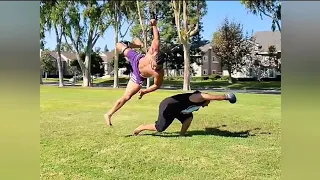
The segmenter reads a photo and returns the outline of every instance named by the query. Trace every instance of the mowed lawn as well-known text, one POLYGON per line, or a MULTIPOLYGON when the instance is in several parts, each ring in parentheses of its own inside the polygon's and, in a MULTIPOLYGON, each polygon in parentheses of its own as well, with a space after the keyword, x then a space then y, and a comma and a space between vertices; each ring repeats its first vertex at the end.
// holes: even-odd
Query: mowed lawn
POLYGON ((139 101, 136 96, 114 115, 112 128, 106 127, 103 115, 123 93, 124 89, 115 90, 111 89, 89 88, 61 88, 45 86, 41 86, 40 140, 40 179, 65 179, 86 180, 90 179, 131 180, 173 180, 216 179, 220 180, 233 179, 255 179, 259 180, 266 179, 280 179, 280 164, 281 150, 280 146, 281 132, 280 126, 281 118, 281 96, 273 95, 237 94, 238 101, 235 105, 227 102, 212 102, 207 108, 201 109, 195 113, 194 120, 189 130, 190 137, 177 137, 181 125, 177 120, 163 133, 157 134, 146 132, 140 136, 129 136, 136 127, 143 123, 153 123, 157 117, 158 104, 163 98, 181 92, 160 90, 145 96, 139 101))

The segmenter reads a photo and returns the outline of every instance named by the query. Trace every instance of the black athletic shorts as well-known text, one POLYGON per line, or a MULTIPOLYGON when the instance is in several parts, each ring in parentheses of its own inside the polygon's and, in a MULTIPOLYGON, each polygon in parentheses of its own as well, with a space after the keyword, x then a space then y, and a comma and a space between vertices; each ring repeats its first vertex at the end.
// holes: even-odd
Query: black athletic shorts
POLYGON ((158 132, 162 132, 166 130, 171 124, 176 117, 182 124, 186 119, 190 118, 193 118, 193 114, 192 113, 188 114, 182 114, 179 112, 174 111, 173 108, 168 105, 164 103, 160 103, 159 110, 158 120, 155 122, 155 126, 158 132))

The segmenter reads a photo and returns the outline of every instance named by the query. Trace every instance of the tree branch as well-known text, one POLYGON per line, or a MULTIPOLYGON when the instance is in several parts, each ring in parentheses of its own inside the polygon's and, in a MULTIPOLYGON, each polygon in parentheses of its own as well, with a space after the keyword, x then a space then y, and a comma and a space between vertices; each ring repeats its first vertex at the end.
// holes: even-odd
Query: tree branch
MULTIPOLYGON (((64 41, 65 39, 66 44, 70 50, 71 49, 74 53, 74 48, 72 48, 68 42, 65 34, 63 35, 64 37, 64 41)), ((76 45, 73 43, 72 41, 73 45, 76 45)))
POLYGON ((92 47, 95 45, 100 36, 99 32, 98 34, 97 32, 94 36, 92 43, 92 47))
POLYGON ((185 32, 186 32, 190 31, 188 29, 188 23, 187 8, 187 4, 186 0, 183 0, 183 14, 184 24, 184 28, 185 32))
MULTIPOLYGON (((133 19, 127 28, 123 36, 120 30, 120 33, 123 38, 127 33, 129 29, 132 25, 134 21, 133 19)), ((136 17, 132 18, 135 19, 135 18, 136 17)))
POLYGON ((197 22, 195 28, 189 33, 190 37, 195 35, 199 30, 199 22, 197 22))

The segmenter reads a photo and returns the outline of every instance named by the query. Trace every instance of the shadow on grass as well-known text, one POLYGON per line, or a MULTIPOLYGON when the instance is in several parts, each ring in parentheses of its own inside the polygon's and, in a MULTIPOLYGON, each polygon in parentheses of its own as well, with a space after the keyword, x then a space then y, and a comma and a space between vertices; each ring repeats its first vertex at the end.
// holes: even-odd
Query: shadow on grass
MULTIPOLYGON (((185 137, 200 136, 206 135, 210 135, 224 137, 232 137, 247 138, 251 136, 256 136, 256 133, 251 132, 257 130, 261 130, 260 128, 256 128, 248 130, 242 131, 236 131, 222 130, 221 127, 225 127, 228 125, 221 125, 223 126, 211 127, 207 127, 203 130, 196 130, 188 131, 187 135, 185 135, 185 137)), ((170 132, 164 132, 160 133, 157 133, 141 134, 137 136, 150 136, 169 137, 180 137, 178 132, 168 133, 170 132)), ((262 132, 258 134, 272 134, 269 132, 262 132)), ((128 135, 125 137, 129 137, 133 135, 128 135)))

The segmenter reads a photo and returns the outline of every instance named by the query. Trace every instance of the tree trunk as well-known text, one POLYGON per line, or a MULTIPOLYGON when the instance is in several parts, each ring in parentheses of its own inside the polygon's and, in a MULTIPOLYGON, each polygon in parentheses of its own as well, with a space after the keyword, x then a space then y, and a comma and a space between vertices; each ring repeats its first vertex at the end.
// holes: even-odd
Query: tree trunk
POLYGON ((58 56, 57 63, 58 67, 59 81, 59 87, 63 87, 64 86, 63 79, 63 71, 61 58, 61 54, 60 45, 62 43, 58 43, 57 47, 58 49, 58 56))
MULTIPOLYGON (((43 84, 43 80, 42 77, 43 71, 40 65, 40 84, 43 84)), ((40 59, 41 61, 41 57, 42 49, 40 49, 40 59)))
POLYGON ((40 70, 40 84, 43 84, 42 73, 43 72, 41 68, 40 70))
MULTIPOLYGON (((91 59, 91 54, 90 52, 86 52, 85 61, 85 67, 83 73, 83 82, 82 86, 85 87, 90 87, 91 85, 91 75, 90 71, 91 59)), ((91 51, 89 50, 88 50, 86 51, 91 51)), ((90 49, 89 47, 88 49, 90 49)))
POLYGON ((184 57, 184 78, 183 91, 187 91, 191 90, 190 85, 190 45, 186 43, 183 43, 184 57))
POLYGON ((228 75, 229 73, 228 77, 229 75, 228 82, 231 83, 232 83, 232 79, 231 72, 232 74, 231 69, 232 68, 228 68, 228 75))
POLYGON ((45 73, 45 78, 47 81, 47 77, 48 73, 46 71, 45 73))
MULTIPOLYGON (((117 48, 115 48, 114 55, 114 83, 113 88, 119 88, 119 83, 118 70, 118 66, 119 54, 117 50, 117 48)), ((119 21, 119 11, 117 7, 117 3, 115 3, 115 11, 116 9, 115 18, 115 24, 114 28, 115 32, 115 44, 119 43, 118 42, 118 26, 120 22, 119 21)))

